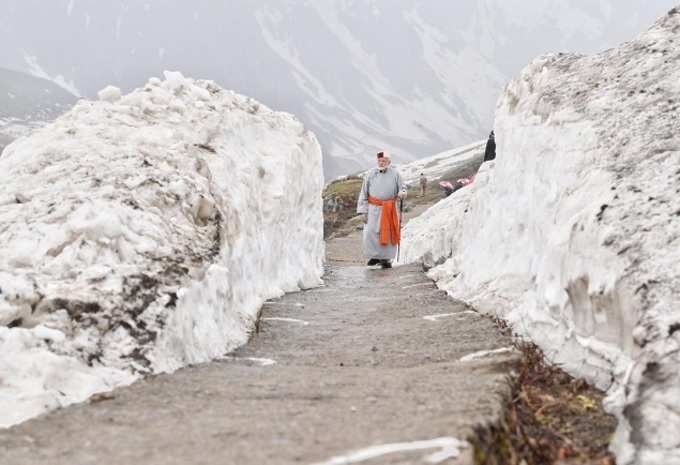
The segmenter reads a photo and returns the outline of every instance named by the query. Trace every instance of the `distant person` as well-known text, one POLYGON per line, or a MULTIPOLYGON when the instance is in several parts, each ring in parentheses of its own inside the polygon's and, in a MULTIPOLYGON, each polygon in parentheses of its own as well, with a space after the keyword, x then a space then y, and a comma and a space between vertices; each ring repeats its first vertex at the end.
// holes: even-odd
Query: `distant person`
POLYGON ((420 192, 420 197, 424 197, 426 190, 428 181, 424 174, 425 173, 421 173, 419 178, 420 192))
POLYGON ((484 161, 494 160, 496 156, 496 150, 495 135, 493 130, 492 130, 487 141, 485 152, 484 161))
POLYGON ((365 176, 358 200, 357 207, 357 213, 363 214, 364 223, 363 238, 364 254, 368 259, 367 266, 381 265, 383 269, 392 268, 392 262, 397 252, 397 247, 400 242, 400 220, 397 210, 396 199, 406 199, 407 188, 397 170, 390 166, 391 162, 390 155, 386 152, 378 152, 377 157, 377 167, 370 170, 365 176))

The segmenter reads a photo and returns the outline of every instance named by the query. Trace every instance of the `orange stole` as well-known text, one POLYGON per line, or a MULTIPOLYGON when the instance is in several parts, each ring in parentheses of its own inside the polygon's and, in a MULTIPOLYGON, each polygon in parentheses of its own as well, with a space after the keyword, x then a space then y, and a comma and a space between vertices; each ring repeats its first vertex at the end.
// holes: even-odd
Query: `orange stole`
POLYGON ((400 236, 399 219, 396 207, 396 198, 385 200, 381 200, 369 195, 368 200, 369 204, 382 207, 382 210, 380 220, 380 229, 379 238, 380 244, 384 246, 390 243, 397 246, 400 242, 400 236))

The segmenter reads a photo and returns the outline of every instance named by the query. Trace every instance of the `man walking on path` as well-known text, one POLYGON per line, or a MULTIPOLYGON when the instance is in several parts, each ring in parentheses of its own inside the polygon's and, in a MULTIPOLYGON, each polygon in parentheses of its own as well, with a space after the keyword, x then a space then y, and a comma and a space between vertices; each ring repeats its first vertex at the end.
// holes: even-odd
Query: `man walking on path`
POLYGON ((426 191, 427 185, 427 179, 424 174, 425 173, 421 173, 419 178, 420 188, 420 197, 424 197, 426 191))
POLYGON ((357 204, 357 213, 363 214, 365 223, 363 233, 364 254, 368 261, 367 266, 372 266, 380 264, 382 268, 391 268, 400 240, 400 220, 396 203, 397 199, 404 200, 407 194, 407 188, 397 170, 390 166, 391 162, 390 155, 386 152, 378 152, 377 157, 378 167, 370 170, 365 176, 357 204))

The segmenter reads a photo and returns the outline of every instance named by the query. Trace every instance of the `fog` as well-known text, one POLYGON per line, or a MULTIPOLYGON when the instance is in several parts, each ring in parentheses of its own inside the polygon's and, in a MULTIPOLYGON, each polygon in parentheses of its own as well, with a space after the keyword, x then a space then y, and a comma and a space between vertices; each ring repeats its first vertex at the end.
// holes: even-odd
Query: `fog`
POLYGON ((336 172, 364 162, 363 153, 382 146, 396 151, 407 160, 485 136, 493 122, 494 102, 504 83, 535 56, 549 51, 596 52, 633 37, 676 3, 671 0, 481 0, 475 1, 419 0, 232 0, 224 2, 211 0, 102 1, 98 0, 0 0, 0 67, 48 77, 74 93, 91 98, 108 83, 129 90, 167 69, 183 71, 184 75, 215 80, 222 86, 253 97, 273 108, 293 112, 317 133, 327 154, 340 160, 326 165, 342 165, 326 170, 336 172))

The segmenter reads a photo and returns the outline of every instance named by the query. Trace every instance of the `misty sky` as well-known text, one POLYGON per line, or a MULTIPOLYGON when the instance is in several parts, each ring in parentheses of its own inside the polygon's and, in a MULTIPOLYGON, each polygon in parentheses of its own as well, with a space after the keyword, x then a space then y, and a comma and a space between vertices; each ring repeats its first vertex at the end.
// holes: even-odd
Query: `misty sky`
POLYGON ((258 81, 274 77, 267 73, 275 58, 261 49, 266 47, 256 12, 269 9, 281 12, 281 28, 300 44, 307 41, 314 45, 307 57, 320 68, 334 59, 342 64, 348 58, 329 53, 323 21, 307 5, 313 3, 344 10, 347 25, 379 61, 408 61, 404 54, 420 52, 397 37, 412 36, 398 16, 417 8, 447 41, 460 44, 460 36, 476 25, 479 49, 484 49, 485 34, 493 31, 493 24, 505 17, 506 26, 496 30, 502 36, 494 39, 512 45, 516 52, 494 54, 491 46, 486 52, 505 74, 515 74, 526 62, 528 57, 559 48, 559 51, 593 52, 630 38, 631 32, 641 32, 658 16, 679 2, 677 0, 0 0, 0 67, 23 71, 31 68, 26 57, 32 57, 52 77, 61 74, 87 96, 110 82, 128 88, 143 84, 150 75, 159 75, 162 70, 175 67, 186 74, 210 78, 212 75, 227 81, 227 85, 249 88, 253 78, 258 81), (485 30, 478 17, 486 16, 492 31, 485 30), (381 18, 361 21, 361 17, 378 13, 381 18))
POLYGON ((550 51, 595 52, 636 36, 679 1, 675 0, 237 0, 222 1, 208 0, 0 0, 0 67, 46 76, 85 96, 92 97, 109 83, 129 91, 166 69, 179 70, 188 76, 213 79, 223 86, 256 98, 269 106, 296 114, 317 133, 327 154, 347 159, 360 157, 365 148, 388 147, 410 159, 484 137, 493 120, 494 103, 504 84, 535 56, 550 51))

